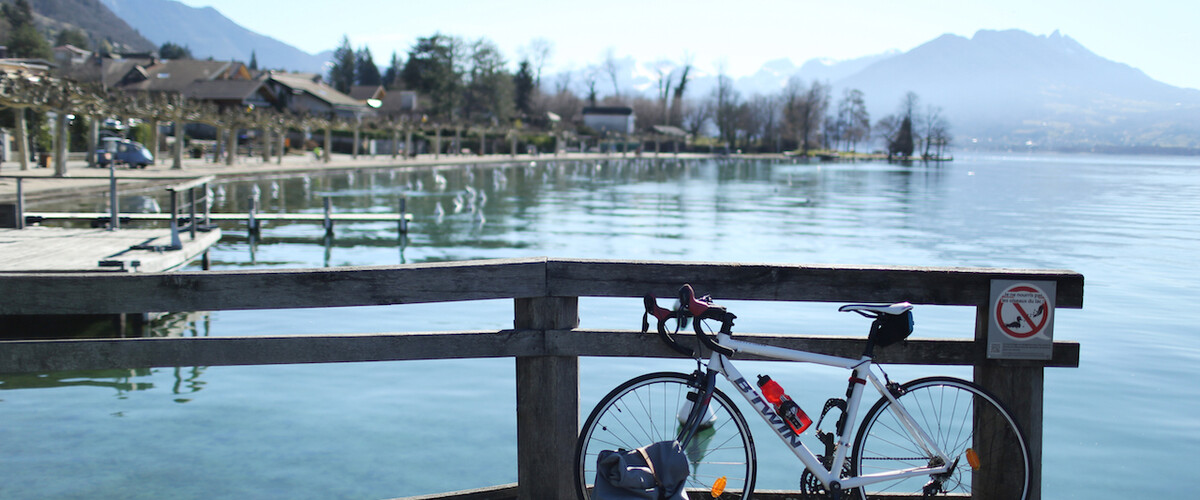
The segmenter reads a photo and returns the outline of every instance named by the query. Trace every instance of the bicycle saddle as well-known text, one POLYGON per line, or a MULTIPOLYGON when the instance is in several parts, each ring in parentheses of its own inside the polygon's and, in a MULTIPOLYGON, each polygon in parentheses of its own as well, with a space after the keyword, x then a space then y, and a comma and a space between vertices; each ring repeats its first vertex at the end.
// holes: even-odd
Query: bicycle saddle
POLYGON ((912 304, 908 302, 901 302, 896 304, 886 305, 854 304, 843 305, 839 309, 840 312, 855 312, 867 317, 874 318, 883 315, 901 315, 913 308, 912 304))

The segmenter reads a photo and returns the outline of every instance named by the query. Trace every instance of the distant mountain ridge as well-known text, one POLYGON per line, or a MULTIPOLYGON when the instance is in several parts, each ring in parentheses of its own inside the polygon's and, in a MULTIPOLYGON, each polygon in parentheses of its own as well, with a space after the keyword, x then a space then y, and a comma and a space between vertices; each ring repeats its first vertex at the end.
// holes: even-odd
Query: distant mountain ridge
POLYGON ((995 31, 982 30, 969 39, 947 34, 902 54, 877 62, 850 76, 832 83, 835 88, 857 88, 865 93, 873 118, 894 112, 904 92, 915 91, 925 103, 942 107, 961 146, 967 139, 1000 145, 1027 144, 1037 147, 1068 148, 1100 144, 1129 147, 1149 145, 1168 148, 1200 148, 1200 90, 1178 88, 1153 80, 1138 69, 1097 56, 1073 39, 1056 32, 1043 37, 1017 30, 995 31))
POLYGON ((196 58, 212 58, 218 60, 234 60, 249 63, 252 51, 261 69, 271 68, 320 73, 324 73, 324 63, 329 60, 329 53, 309 54, 276 39, 253 32, 232 21, 212 7, 195 8, 172 0, 99 0, 115 14, 136 28, 148 39, 158 45, 169 41, 189 48, 196 58))
POLYGON ((148 51, 153 49, 154 45, 126 22, 117 16, 99 0, 32 0, 30 4, 35 16, 37 24, 48 28, 51 32, 56 33, 65 29, 77 29, 89 35, 90 40, 96 45, 105 40, 113 44, 115 49, 131 51, 148 51))

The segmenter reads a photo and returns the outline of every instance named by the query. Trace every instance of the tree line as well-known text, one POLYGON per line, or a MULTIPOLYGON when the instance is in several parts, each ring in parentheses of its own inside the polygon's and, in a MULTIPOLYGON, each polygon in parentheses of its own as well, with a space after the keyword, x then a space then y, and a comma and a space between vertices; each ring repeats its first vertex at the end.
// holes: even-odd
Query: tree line
POLYGON ((542 82, 542 71, 553 52, 552 42, 538 38, 522 49, 514 72, 495 43, 486 38, 471 39, 439 33, 418 38, 404 54, 393 52, 387 66, 381 72, 368 48, 355 49, 346 35, 333 56, 329 80, 336 89, 347 93, 353 85, 380 85, 391 90, 415 90, 422 99, 422 110, 430 119, 466 123, 503 123, 518 119, 537 125, 548 112, 565 117, 576 116, 583 106, 627 106, 633 108, 642 129, 655 125, 675 126, 697 137, 710 135, 729 148, 753 151, 797 150, 805 155, 814 149, 853 151, 867 143, 880 142, 891 156, 940 155, 951 142, 949 126, 938 106, 921 107, 916 93, 906 93, 896 112, 872 122, 862 90, 845 89, 833 97, 830 83, 793 78, 777 94, 744 96, 735 88, 733 79, 721 71, 711 92, 706 95, 693 95, 694 65, 687 55, 681 61, 661 60, 652 65, 656 77, 651 96, 620 88, 621 63, 610 48, 599 62, 579 70, 558 72, 553 82, 542 82))

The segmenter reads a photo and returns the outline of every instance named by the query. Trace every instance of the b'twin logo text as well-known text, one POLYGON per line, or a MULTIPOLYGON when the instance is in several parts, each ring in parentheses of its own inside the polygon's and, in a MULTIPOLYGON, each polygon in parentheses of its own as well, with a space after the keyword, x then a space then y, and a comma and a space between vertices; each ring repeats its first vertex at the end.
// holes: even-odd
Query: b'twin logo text
POLYGON ((794 448, 800 448, 803 446, 798 435, 793 432, 776 412, 770 403, 764 400, 757 394, 749 383, 744 378, 740 378, 733 382, 737 388, 749 397, 754 396, 750 400, 751 404, 756 405, 756 409, 760 412, 770 425, 774 427, 779 435, 785 437, 790 446, 794 448))

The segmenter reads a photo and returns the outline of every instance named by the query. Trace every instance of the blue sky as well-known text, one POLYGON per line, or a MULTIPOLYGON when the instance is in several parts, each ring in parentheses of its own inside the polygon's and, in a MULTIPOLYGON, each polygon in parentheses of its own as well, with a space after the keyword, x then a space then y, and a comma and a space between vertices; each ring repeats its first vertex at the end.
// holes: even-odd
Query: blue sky
POLYGON ((368 45, 377 63, 385 66, 394 50, 403 55, 416 38, 438 31, 471 39, 486 37, 497 43, 510 61, 515 61, 534 37, 550 40, 555 49, 544 71, 578 70, 601 62, 609 49, 619 58, 631 56, 640 61, 681 60, 688 55, 698 67, 711 71, 721 65, 732 76, 748 75, 771 59, 788 58, 798 65, 813 57, 847 59, 894 50, 908 50, 947 32, 969 37, 980 29, 1020 29, 1044 36, 1057 29, 1103 57, 1139 68, 1155 79, 1177 86, 1200 88, 1200 0, 1087 1, 1071 0, 942 1, 932 0, 743 0, 739 1, 615 0, 596 2, 514 0, 392 1, 368 0, 182 0, 191 6, 212 6, 245 27, 312 53, 335 48, 345 34, 355 48, 368 45))

